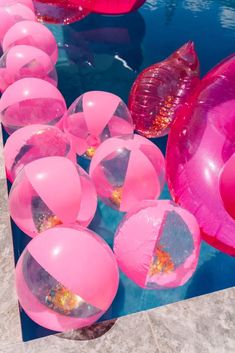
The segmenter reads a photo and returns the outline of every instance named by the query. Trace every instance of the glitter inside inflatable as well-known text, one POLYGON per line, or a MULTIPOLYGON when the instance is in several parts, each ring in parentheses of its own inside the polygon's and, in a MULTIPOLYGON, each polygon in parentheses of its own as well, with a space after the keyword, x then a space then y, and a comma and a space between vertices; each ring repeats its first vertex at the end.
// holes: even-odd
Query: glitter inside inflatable
POLYGON ((80 20, 89 14, 89 10, 86 9, 82 4, 82 0, 78 1, 72 0, 55 0, 51 1, 41 0, 34 0, 35 12, 38 20, 50 23, 66 25, 80 20))
POLYGON ((90 325, 99 319, 110 306, 117 292, 119 277, 117 265, 113 253, 103 240, 90 230, 83 228, 74 229, 66 227, 59 227, 46 231, 31 241, 22 254, 17 264, 16 271, 16 284, 18 296, 21 306, 30 318, 40 325, 49 329, 56 331, 63 331, 85 327, 90 325))
POLYGON ((135 205, 136 202, 146 199, 154 199, 159 197, 164 184, 165 168, 164 158, 159 148, 151 142, 143 137, 135 134, 134 139, 116 138, 112 138, 105 141, 97 150, 91 162, 89 173, 95 185, 98 195, 103 202, 115 209, 125 212, 135 205))
POLYGON ((20 229, 30 237, 34 237, 40 233, 50 228, 63 224, 77 224, 87 226, 92 219, 95 213, 97 205, 97 198, 95 190, 88 175, 79 167, 78 167, 68 159, 64 157, 46 157, 34 161, 26 165, 18 175, 15 180, 12 186, 9 197, 9 208, 11 217, 20 229))
POLYGON ((199 83, 199 61, 192 42, 188 42, 165 60, 149 67, 139 74, 132 87, 129 98, 129 106, 135 125, 137 131, 144 136, 150 138, 162 136, 167 134, 179 108, 187 101, 199 83))
POLYGON ((85 156, 87 158, 92 158, 98 146, 105 140, 111 137, 120 136, 132 136, 134 129, 132 119, 129 110, 123 101, 117 96, 108 92, 98 91, 91 91, 82 95, 71 105, 63 119, 64 129, 71 139, 72 145, 77 154, 85 156))
POLYGON ((148 289, 164 289, 177 287, 183 285, 193 274, 197 266, 200 248, 200 231, 196 219, 187 211, 179 207, 172 202, 163 200, 157 201, 144 201, 136 205, 125 217, 119 226, 116 233, 114 243, 114 250, 119 266, 124 273, 137 284, 142 287, 148 289))

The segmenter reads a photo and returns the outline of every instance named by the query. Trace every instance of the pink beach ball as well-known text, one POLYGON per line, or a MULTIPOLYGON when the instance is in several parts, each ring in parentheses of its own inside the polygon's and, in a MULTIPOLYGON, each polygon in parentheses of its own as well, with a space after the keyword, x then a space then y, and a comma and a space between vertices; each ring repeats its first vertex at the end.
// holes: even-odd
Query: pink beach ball
POLYGON ((0 42, 2 43, 4 37, 7 32, 12 26, 18 22, 25 20, 32 21, 36 21, 36 18, 34 13, 30 8, 26 6, 21 3, 12 3, 14 4, 10 4, 3 7, 0 6, 0 24, 1 22, 0 31, 0 42))
POLYGON ((25 78, 15 82, 5 90, 0 101, 0 116, 3 126, 9 135, 21 127, 33 124, 41 124, 58 125, 67 109, 65 101, 59 90, 49 82, 36 78, 25 78))
POLYGON ((145 199, 155 199, 159 197, 164 185, 165 171, 165 163, 163 154, 157 146, 147 139, 138 135, 134 135, 134 138, 111 138, 107 140, 100 145, 91 161, 89 174, 95 185, 99 197, 104 203, 113 208, 123 212, 129 211, 136 203, 145 199))
POLYGON ((64 129, 71 140, 75 152, 80 156, 84 156, 89 159, 92 158, 96 150, 102 142, 111 137, 120 136, 133 136, 134 130, 133 122, 129 111, 125 103, 121 99, 121 98, 111 93, 102 91, 90 91, 78 97, 68 110, 63 120, 64 129))
POLYGON ((9 197, 9 208, 11 217, 19 228, 30 237, 34 237, 46 230, 64 224, 76 224, 86 226, 90 223, 96 211, 97 203, 97 197, 95 189, 88 175, 81 168, 65 157, 46 157, 34 161, 26 165, 18 175, 12 186, 9 197))
POLYGON ((114 252, 120 268, 126 275, 138 285, 143 288, 150 289, 166 289, 181 286, 187 282, 193 274, 197 266, 200 248, 200 232, 198 224, 194 216, 184 209, 179 207, 171 201, 163 200, 157 201, 144 201, 136 205, 124 218, 116 232, 114 243, 114 252))
POLYGON ((48 54, 47 54, 40 49, 31 46, 25 45, 18 45, 13 47, 8 51, 4 53, 0 60, 0 91, 4 92, 8 86, 21 79, 24 78, 30 77, 42 79, 49 82, 55 86, 57 86, 58 79, 56 70, 48 54))
POLYGON ((19 45, 27 45, 35 47, 47 53, 51 57, 53 64, 56 64, 58 56, 58 48, 55 37, 49 29, 40 23, 32 21, 20 21, 14 25, 7 31, 5 35, 2 43, 3 51, 5 52, 14 46, 19 45))
POLYGON ((55 156, 67 157, 75 162, 76 158, 74 152, 72 154, 70 142, 65 134, 58 128, 54 126, 44 125, 29 125, 16 131, 8 138, 4 147, 4 153, 5 165, 7 177, 10 182, 13 182, 17 175, 24 166, 33 161, 44 157, 55 156))
POLYGON ((29 317, 38 324, 48 329, 56 331, 64 331, 81 328, 92 324, 100 318, 110 306, 117 292, 119 280, 119 276, 118 269, 115 258, 110 248, 100 237, 90 230, 83 228, 79 228, 75 229, 66 227, 59 227, 46 231, 31 241, 26 248, 18 261, 16 269, 16 284, 19 301, 22 307, 29 317))

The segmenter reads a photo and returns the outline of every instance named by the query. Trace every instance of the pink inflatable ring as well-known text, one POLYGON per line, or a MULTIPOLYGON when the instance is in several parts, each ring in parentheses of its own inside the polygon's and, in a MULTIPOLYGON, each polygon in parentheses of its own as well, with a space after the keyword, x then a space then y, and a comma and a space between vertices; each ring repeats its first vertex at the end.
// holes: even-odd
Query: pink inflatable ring
POLYGON ((207 74, 200 84, 195 96, 191 98, 189 105, 184 107, 179 113, 169 135, 166 160, 167 164, 167 174, 170 191, 174 200, 195 215, 201 229, 203 237, 209 244, 230 255, 235 256, 235 221, 229 214, 225 208, 220 193, 220 174, 225 164, 235 152, 235 146, 234 142, 235 134, 235 54, 219 64, 207 74))

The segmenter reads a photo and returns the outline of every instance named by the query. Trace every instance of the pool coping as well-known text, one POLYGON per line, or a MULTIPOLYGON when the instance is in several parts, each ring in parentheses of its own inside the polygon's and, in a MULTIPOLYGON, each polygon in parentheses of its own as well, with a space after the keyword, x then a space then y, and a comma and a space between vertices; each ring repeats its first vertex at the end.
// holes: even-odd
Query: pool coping
POLYGON ((0 326, 0 353, 23 352, 52 353, 52 351, 67 353, 77 352, 92 353, 101 351, 102 353, 121 352, 149 353, 166 352, 185 352, 189 353, 193 352, 234 353, 235 349, 235 287, 187 300, 131 315, 118 319, 114 324, 106 323, 109 330, 105 333, 104 324, 98 324, 90 328, 90 332, 96 331, 97 335, 104 334, 93 340, 86 340, 86 336, 79 330, 67 333, 50 336, 25 343, 22 342, 19 310, 14 283, 14 262, 12 237, 9 214, 7 204, 7 188, 3 156, 2 132, 0 132, 0 251, 0 281, 1 285, 0 298, 0 311, 1 315, 0 326))

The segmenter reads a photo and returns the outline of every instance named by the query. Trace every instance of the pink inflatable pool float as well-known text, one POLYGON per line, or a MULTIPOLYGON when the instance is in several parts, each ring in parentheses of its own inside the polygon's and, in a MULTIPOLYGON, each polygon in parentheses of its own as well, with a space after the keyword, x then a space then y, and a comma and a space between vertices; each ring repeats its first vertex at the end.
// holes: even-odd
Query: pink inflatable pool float
POLYGON ((136 205, 126 215, 117 230, 114 242, 114 252, 120 268, 124 273, 138 285, 143 288, 150 289, 164 289, 177 287, 185 284, 195 271, 198 261, 200 246, 200 229, 194 216, 184 209, 179 207, 171 201, 160 200, 158 201, 144 201, 136 205))
POLYGON ((111 93, 100 91, 92 91, 84 94, 75 100, 68 110, 68 113, 64 116, 63 123, 65 132, 66 132, 71 140, 75 152, 79 155, 83 155, 87 158, 92 158, 98 146, 105 140, 111 137, 120 136, 132 136, 134 132, 133 122, 129 111, 124 102, 117 96, 111 93))
POLYGON ((28 7, 20 3, 12 3, 14 4, 10 4, 3 7, 0 6, 0 24, 1 22, 0 31, 0 42, 2 43, 4 37, 8 30, 16 23, 23 20, 35 21, 36 20, 34 12, 28 7))
POLYGON ((20 21, 11 27, 7 32, 3 40, 2 46, 4 53, 12 47, 18 45, 29 45, 40 49, 45 52, 51 57, 53 64, 56 64, 58 56, 58 49, 57 45, 56 40, 51 31, 43 25, 37 22, 27 21, 20 21))
POLYGON ((162 62, 153 65, 147 68, 142 72, 138 76, 132 87, 129 98, 129 106, 134 122, 136 130, 143 136, 150 138, 162 136, 168 134, 171 125, 176 115, 177 110, 187 101, 194 90, 199 83, 199 61, 192 42, 188 42, 162 62))
POLYGON ((8 138, 4 147, 4 154, 6 173, 10 182, 13 182, 17 175, 24 166, 33 161, 44 157, 55 156, 67 157, 75 162, 76 158, 74 152, 72 154, 70 142, 64 133, 58 128, 54 126, 42 125, 29 125, 16 131, 8 138))
POLYGON ((0 117, 3 125, 8 134, 10 134, 22 127, 32 124, 45 124, 54 125, 58 124, 66 111, 67 110, 65 101, 59 90, 49 82, 36 78, 25 78, 17 81, 7 88, 3 94, 0 101, 0 117))
POLYGON ((145 138, 138 135, 134 135, 134 139, 120 138, 111 138, 102 143, 96 152, 91 162, 89 173, 96 187, 97 193, 101 200, 109 206, 120 211, 125 212, 129 211, 137 202, 146 199, 154 199, 159 197, 164 184, 165 170, 165 163, 164 158, 159 148, 154 144, 145 138))
POLYGON ((0 91, 2 92, 9 86, 16 81, 20 79, 30 77, 39 78, 49 82, 57 87, 57 75, 56 70, 50 58, 46 53, 39 49, 31 46, 22 45, 18 45, 11 48, 8 52, 4 53, 0 60, 0 91))
POLYGON ((63 224, 78 224, 86 227, 91 221, 95 213, 97 205, 97 195, 89 177, 80 167, 78 167, 68 159, 64 157, 46 157, 34 161, 26 165, 18 175, 15 180, 12 186, 9 197, 9 208, 11 217, 20 229, 30 237, 34 237, 40 233, 50 228, 63 224))
POLYGON ((100 318, 110 306, 116 294, 118 288, 119 278, 118 268, 113 253, 107 244, 97 235, 88 229, 82 228, 73 229, 66 227, 58 227, 46 231, 30 242, 19 259, 16 269, 16 284, 19 301, 22 307, 29 317, 38 324, 48 329, 56 331, 64 331, 81 328, 92 324, 100 318))
POLYGON ((221 172, 220 179, 220 192, 224 205, 225 208, 234 220, 235 218, 235 196, 234 198, 235 192, 235 154, 233 154, 224 165, 224 166, 221 172))
POLYGON ((45 21, 61 23, 70 23, 77 19, 78 20, 82 18, 90 12, 94 12, 102 14, 113 15, 118 15, 128 13, 136 10, 144 4, 145 0, 97 0, 93 1, 89 0, 35 0, 34 2, 36 8, 43 9, 43 15, 41 19, 45 21), (67 11, 68 18, 68 22, 61 21, 60 18, 65 18, 63 11, 67 11), (49 5, 46 7, 44 6, 49 5))
POLYGON ((233 88, 235 84, 235 54, 211 70, 202 81, 195 95, 191 100, 189 105, 182 109, 173 125, 169 138, 167 152, 167 172, 170 190, 174 200, 194 214, 201 228, 204 239, 211 245, 228 254, 235 256, 235 221, 229 214, 225 208, 220 194, 219 181, 221 172, 225 164, 235 152, 235 146, 234 142, 235 136, 235 92, 233 88))

